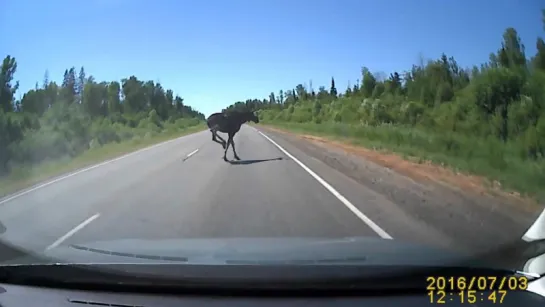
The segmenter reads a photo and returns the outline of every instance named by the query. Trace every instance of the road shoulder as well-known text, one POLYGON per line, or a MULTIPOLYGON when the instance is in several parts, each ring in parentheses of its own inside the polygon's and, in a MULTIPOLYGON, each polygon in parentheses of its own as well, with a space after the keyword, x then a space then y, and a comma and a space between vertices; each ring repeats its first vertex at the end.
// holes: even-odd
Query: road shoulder
POLYGON ((260 130, 278 139, 282 139, 311 157, 318 160, 362 185, 382 195, 391 202, 396 204, 407 217, 426 225, 430 228, 451 238, 456 242, 462 242, 472 240, 471 249, 476 246, 484 249, 507 241, 518 240, 543 209, 537 204, 514 195, 499 191, 492 191, 481 185, 478 177, 456 174, 449 170, 434 165, 409 161, 393 154, 387 154, 316 136, 298 134, 268 126, 258 125, 260 130))

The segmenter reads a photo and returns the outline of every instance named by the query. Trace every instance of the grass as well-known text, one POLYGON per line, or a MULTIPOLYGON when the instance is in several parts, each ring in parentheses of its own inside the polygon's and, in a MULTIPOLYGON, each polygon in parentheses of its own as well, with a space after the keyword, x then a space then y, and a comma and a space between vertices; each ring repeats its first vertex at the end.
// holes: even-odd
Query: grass
POLYGON ((57 160, 45 162, 31 167, 20 167, 14 170, 7 176, 0 178, 0 197, 8 195, 17 191, 34 185, 45 180, 110 159, 165 141, 203 130, 205 128, 204 123, 200 125, 189 127, 181 131, 160 133, 150 137, 144 137, 118 143, 110 143, 96 148, 90 149, 78 156, 71 158, 65 158, 57 160))
POLYGON ((434 164, 448 167, 457 172, 478 175, 488 179, 487 183, 491 186, 495 181, 500 183, 503 191, 516 192, 539 201, 545 201, 545 159, 537 160, 526 159, 519 145, 511 143, 503 143, 496 139, 483 139, 466 135, 437 133, 427 130, 411 127, 404 127, 391 125, 375 126, 366 126, 335 123, 298 123, 264 122, 263 125, 279 128, 294 132, 324 137, 355 145, 398 154, 405 159, 418 162, 429 161, 434 164))

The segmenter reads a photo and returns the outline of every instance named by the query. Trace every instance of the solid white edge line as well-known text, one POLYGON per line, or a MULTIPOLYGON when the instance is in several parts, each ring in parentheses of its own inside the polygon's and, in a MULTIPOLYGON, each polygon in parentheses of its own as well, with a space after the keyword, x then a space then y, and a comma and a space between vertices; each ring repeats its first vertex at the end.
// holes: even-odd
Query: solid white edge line
POLYGON ((75 227, 63 236, 58 239, 53 243, 46 248, 46 250, 49 250, 56 247, 66 240, 72 236, 78 231, 82 229, 94 220, 100 216, 100 215, 101 214, 97 213, 75 227))
POLYGON ((351 211, 360 219, 365 223, 383 239, 393 239, 389 234, 375 223, 368 217, 363 213, 341 194, 328 183, 320 177, 304 164, 292 155, 286 150, 269 137, 260 131, 253 127, 252 128, 264 137, 295 162, 300 166, 315 179, 321 184, 340 201, 351 211))
POLYGON ((189 158, 190 157, 199 151, 199 149, 197 149, 193 151, 186 156, 186 158, 189 158))
POLYGON ((110 160, 105 161, 100 163, 74 172, 46 182, 30 188, 21 192, 15 194, 11 196, 8 196, 0 201, 0 206, 10 201, 19 197, 27 194, 39 189, 60 181, 82 173, 99 167, 128 157, 149 150, 178 140, 185 137, 190 136, 195 134, 190 134, 174 139, 170 140, 147 147, 124 155, 110 160))

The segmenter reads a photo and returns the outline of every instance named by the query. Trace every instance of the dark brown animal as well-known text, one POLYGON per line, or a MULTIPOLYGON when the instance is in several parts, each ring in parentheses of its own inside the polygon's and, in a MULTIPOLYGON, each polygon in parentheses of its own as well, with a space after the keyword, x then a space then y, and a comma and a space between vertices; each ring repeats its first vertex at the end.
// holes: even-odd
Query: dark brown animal
POLYGON ((207 120, 207 124, 212 134, 212 141, 221 144, 224 149, 224 155, 223 159, 228 162, 226 155, 230 144, 232 145, 234 156, 236 160, 240 160, 236 152, 233 138, 240 129, 243 124, 250 121, 257 123, 259 123, 259 118, 254 112, 246 111, 235 111, 228 114, 224 113, 215 113, 209 116, 207 120), (216 133, 219 132, 228 133, 228 138, 227 142, 216 133))

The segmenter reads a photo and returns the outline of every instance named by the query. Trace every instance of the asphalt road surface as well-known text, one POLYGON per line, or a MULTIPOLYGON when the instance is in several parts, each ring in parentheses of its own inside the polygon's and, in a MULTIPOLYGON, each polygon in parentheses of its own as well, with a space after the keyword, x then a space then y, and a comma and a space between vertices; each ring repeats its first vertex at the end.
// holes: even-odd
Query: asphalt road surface
MULTIPOLYGON (((212 142, 210 131, 204 131, 167 142, 69 174, 0 200, 0 221, 5 228, 0 238, 29 250, 38 252, 68 244, 131 238, 146 239, 228 237, 324 237, 369 236, 417 241, 433 245, 451 246, 462 241, 435 230, 433 225, 408 216, 401 208, 386 197, 299 150, 296 146, 280 136, 268 132, 264 134, 245 124, 235 138, 237 151, 242 161, 228 163, 222 160, 223 150, 219 144, 212 142)), ((233 152, 229 149, 228 158, 233 159, 233 152)))

